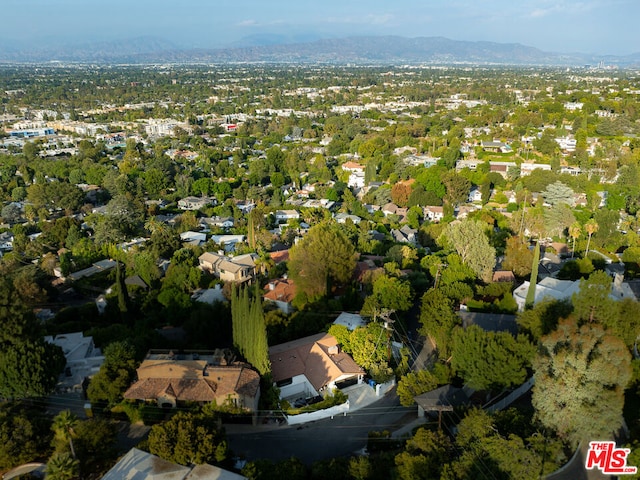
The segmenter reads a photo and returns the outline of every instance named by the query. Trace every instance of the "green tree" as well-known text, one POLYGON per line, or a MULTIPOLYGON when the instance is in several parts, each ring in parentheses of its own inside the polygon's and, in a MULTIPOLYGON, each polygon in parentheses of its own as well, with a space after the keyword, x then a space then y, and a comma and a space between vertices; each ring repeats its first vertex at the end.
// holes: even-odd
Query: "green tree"
POLYGON ((555 331, 541 339, 539 352, 533 363, 535 381, 532 400, 537 416, 544 425, 554 430, 575 447, 580 441, 596 438, 610 438, 622 423, 622 410, 624 402, 624 390, 631 378, 631 360, 629 352, 622 340, 607 334, 602 327, 596 324, 588 324, 578 327, 575 320, 562 320, 555 331))
MULTIPOLYGON (((76 429, 79 423, 78 417, 69 410, 64 410, 54 417, 52 425, 52 429, 54 433, 54 442, 58 444, 68 444, 71 455, 73 459, 77 459, 73 441, 77 434, 76 429)), ((60 448, 56 448, 57 451, 61 450, 60 448)))
POLYGON ((410 284, 395 277, 391 277, 386 275, 381 275, 375 279, 373 286, 373 293, 366 298, 362 309, 361 314, 376 319, 384 310, 403 311, 408 310, 412 304, 412 297, 410 284))
POLYGON ((79 461, 73 458, 70 454, 65 452, 66 453, 56 453, 48 460, 46 468, 46 478, 52 480, 71 480, 79 478, 79 461))
POLYGON ((525 307, 530 308, 535 304, 536 287, 538 280, 538 270, 540 259, 540 243, 536 241, 532 262, 530 280, 529 286, 525 302, 525 307))
POLYGON ((323 222, 311 228, 302 241, 290 249, 290 259, 288 263, 288 268, 292 278, 296 284, 299 292, 304 293, 310 300, 322 297, 328 294, 333 283, 345 283, 349 281, 354 270, 357 256, 354 247, 338 225, 334 223, 323 222))
POLYGON ((117 423, 103 418, 94 418, 79 422, 75 429, 76 438, 74 443, 80 463, 80 470, 83 472, 92 472, 96 471, 106 463, 111 463, 116 455, 117 423))
POLYGON ((380 364, 389 360, 388 355, 388 332, 381 323, 375 322, 371 322, 365 327, 358 327, 350 335, 349 342, 352 356, 355 362, 363 368, 368 369, 376 364, 380 364))
POLYGON ((48 430, 48 424, 45 428, 43 422, 35 412, 27 410, 23 405, 14 403, 4 403, 0 408, 0 470, 7 470, 21 464, 31 461, 41 455, 47 448, 48 440, 45 429, 48 430))
POLYGON ((423 295, 422 300, 420 319, 421 326, 420 330, 420 334, 433 340, 437 349, 440 358, 448 358, 450 350, 450 341, 451 333, 454 327, 461 323, 460 319, 455 313, 453 309, 453 303, 441 290, 432 288, 423 295))
POLYGON ((518 385, 524 382, 527 376, 527 371, 535 352, 533 345, 522 335, 517 338, 506 332, 486 332, 475 324, 464 329, 458 328, 454 330, 452 341, 452 367, 457 373, 472 388, 480 390, 491 389, 502 389, 518 385))
POLYGON ((585 258, 588 254, 591 241, 593 234, 598 232, 599 228, 599 226, 595 219, 589 219, 584 226, 585 230, 586 231, 588 235, 588 239, 585 254, 585 258))
POLYGON ((458 222, 450 223, 443 234, 448 242, 456 251, 460 256, 463 262, 470 266, 479 277, 486 281, 490 281, 495 263, 496 250, 490 245, 485 226, 481 222, 468 219, 458 222))
POLYGON ((555 207, 560 204, 566 204, 573 206, 575 202, 574 199, 574 191, 569 186, 559 181, 553 183, 548 185, 545 191, 542 192, 545 202, 555 207))
POLYGON ((185 412, 180 412, 164 423, 154 425, 149 433, 148 442, 150 452, 168 461, 184 465, 211 463, 224 461, 227 457, 227 444, 222 431, 217 428, 214 418, 185 412))
POLYGON ((610 297, 612 289, 612 280, 608 273, 601 270, 592 272, 587 280, 581 280, 579 290, 572 297, 572 301, 574 308, 574 314, 579 323, 598 321, 605 324, 610 323, 617 314, 617 308, 616 301, 610 297))
POLYGON ((125 283, 125 279, 126 273, 124 268, 121 268, 119 260, 116 263, 116 278, 115 289, 117 293, 118 304, 118 308, 121 314, 125 314, 128 310, 129 297, 127 288, 125 283))
POLYGON ((41 339, 34 340, 25 339, 14 343, 5 344, 0 352, 0 396, 7 398, 23 398, 44 396, 51 392, 58 381, 58 377, 65 365, 65 358, 60 348, 41 339))
POLYGON ((521 236, 511 236, 506 241, 505 258, 502 265, 505 270, 511 270, 518 277, 525 277, 531 273, 533 258, 533 253, 529 248, 528 242, 527 244, 521 236))
POLYGON ((468 197, 471 185, 470 181, 466 178, 452 171, 447 171, 441 178, 442 183, 444 184, 445 190, 444 201, 452 207, 454 207, 465 201, 468 197))
POLYGON ((576 240, 581 236, 582 232, 582 228, 579 222, 575 221, 569 227, 568 232, 573 242, 572 253, 571 258, 573 258, 574 257, 576 240))
POLYGON ((93 376, 87 389, 87 396, 92 402, 105 401, 113 405, 122 399, 122 395, 130 385, 135 376, 136 369, 137 365, 135 348, 128 341, 119 341, 111 343, 104 348, 104 355, 105 359, 98 373, 93 376))
POLYGON ((233 339, 235 345, 248 362, 256 368, 261 375, 269 374, 271 367, 268 352, 267 332, 261 298, 257 293, 251 298, 249 294, 249 287, 237 289, 233 287, 231 304, 233 339))
POLYGON ((566 300, 557 300, 546 299, 535 304, 532 308, 518 313, 517 322, 521 330, 526 333, 535 343, 543 336, 548 334, 557 328, 559 319, 565 318, 573 311, 573 307, 570 301, 566 300))
POLYGON ((414 397, 435 389, 439 384, 438 380, 434 374, 427 370, 420 370, 416 372, 410 372, 405 375, 398 381, 397 390, 401 405, 408 407, 414 405, 414 397))
POLYGON ((563 461, 562 445, 547 441, 539 435, 534 435, 524 438, 512 433, 507 435, 498 430, 493 417, 483 410, 471 409, 458 425, 458 434, 455 442, 460 455, 444 468, 443 479, 463 479, 489 478, 503 480, 517 479, 530 480, 538 480, 541 473, 547 474, 559 468, 558 460, 563 461))
POLYGON ((451 458, 453 454, 453 446, 448 436, 441 431, 435 432, 422 427, 418 429, 412 438, 407 441, 404 451, 394 457, 398 476, 401 480, 427 480, 439 478, 443 467, 451 458))

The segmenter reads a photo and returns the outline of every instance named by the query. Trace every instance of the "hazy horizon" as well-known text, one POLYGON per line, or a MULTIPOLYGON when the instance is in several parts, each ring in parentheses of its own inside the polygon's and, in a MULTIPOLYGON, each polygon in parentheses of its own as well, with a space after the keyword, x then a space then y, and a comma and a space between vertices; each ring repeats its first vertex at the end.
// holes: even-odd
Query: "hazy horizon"
POLYGON ((455 40, 518 43, 550 52, 623 55, 640 52, 640 38, 635 31, 635 23, 640 13, 640 3, 636 0, 522 0, 516 3, 505 0, 488 0, 481 2, 466 0, 405 0, 392 4, 378 0, 326 1, 319 5, 306 5, 288 0, 267 1, 247 0, 238 9, 202 0, 192 0, 187 5, 165 0, 136 0, 132 2, 113 0, 107 5, 92 0, 5 0, 2 10, 5 19, 16 19, 3 24, 0 40, 6 44, 32 48, 83 44, 104 41, 115 41, 148 36, 160 38, 180 48, 212 48, 229 46, 254 35, 277 35, 289 41, 307 41, 322 38, 374 35, 397 35, 410 38, 439 36, 455 40))

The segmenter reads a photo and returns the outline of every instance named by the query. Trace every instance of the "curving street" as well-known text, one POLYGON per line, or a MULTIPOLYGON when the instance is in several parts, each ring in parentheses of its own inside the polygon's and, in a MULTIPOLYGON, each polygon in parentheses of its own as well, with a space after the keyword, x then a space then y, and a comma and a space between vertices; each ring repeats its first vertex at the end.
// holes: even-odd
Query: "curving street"
POLYGON ((301 426, 271 425, 253 427, 246 425, 225 425, 230 448, 240 457, 249 460, 265 459, 283 460, 295 457, 307 464, 324 459, 352 454, 366 446, 369 432, 387 430, 391 432, 415 419, 417 414, 415 407, 410 408, 401 406, 394 389, 374 403, 346 415, 309 423, 301 426))

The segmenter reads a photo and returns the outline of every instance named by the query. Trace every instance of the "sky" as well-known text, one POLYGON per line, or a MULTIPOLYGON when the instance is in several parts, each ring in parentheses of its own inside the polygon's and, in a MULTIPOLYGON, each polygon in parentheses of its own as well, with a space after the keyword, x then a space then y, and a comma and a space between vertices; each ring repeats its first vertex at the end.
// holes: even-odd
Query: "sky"
POLYGON ((518 43, 553 52, 572 52, 622 55, 640 52, 640 35, 637 31, 640 17, 640 0, 318 0, 242 0, 238 1, 206 0, 2 0, 0 11, 4 21, 0 30, 0 42, 37 42, 41 45, 63 43, 73 44, 149 36, 159 37, 180 47, 197 47, 210 48, 228 46, 254 35, 280 35, 292 39, 336 38, 367 35, 398 35, 406 37, 440 36, 456 40, 518 43))

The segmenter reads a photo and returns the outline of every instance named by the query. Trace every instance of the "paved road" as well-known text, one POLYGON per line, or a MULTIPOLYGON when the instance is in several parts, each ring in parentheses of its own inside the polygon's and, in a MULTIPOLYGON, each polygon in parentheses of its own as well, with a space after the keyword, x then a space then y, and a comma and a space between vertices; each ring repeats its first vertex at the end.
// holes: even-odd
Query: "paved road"
POLYGON ((262 426, 254 427, 242 425, 225 425, 229 444, 234 453, 249 460, 263 459, 282 460, 295 457, 308 464, 323 459, 348 455, 366 446, 369 431, 393 430, 414 419, 417 414, 415 408, 407 408, 400 406, 398 398, 394 389, 377 402, 345 416, 340 416, 299 426, 262 426))

